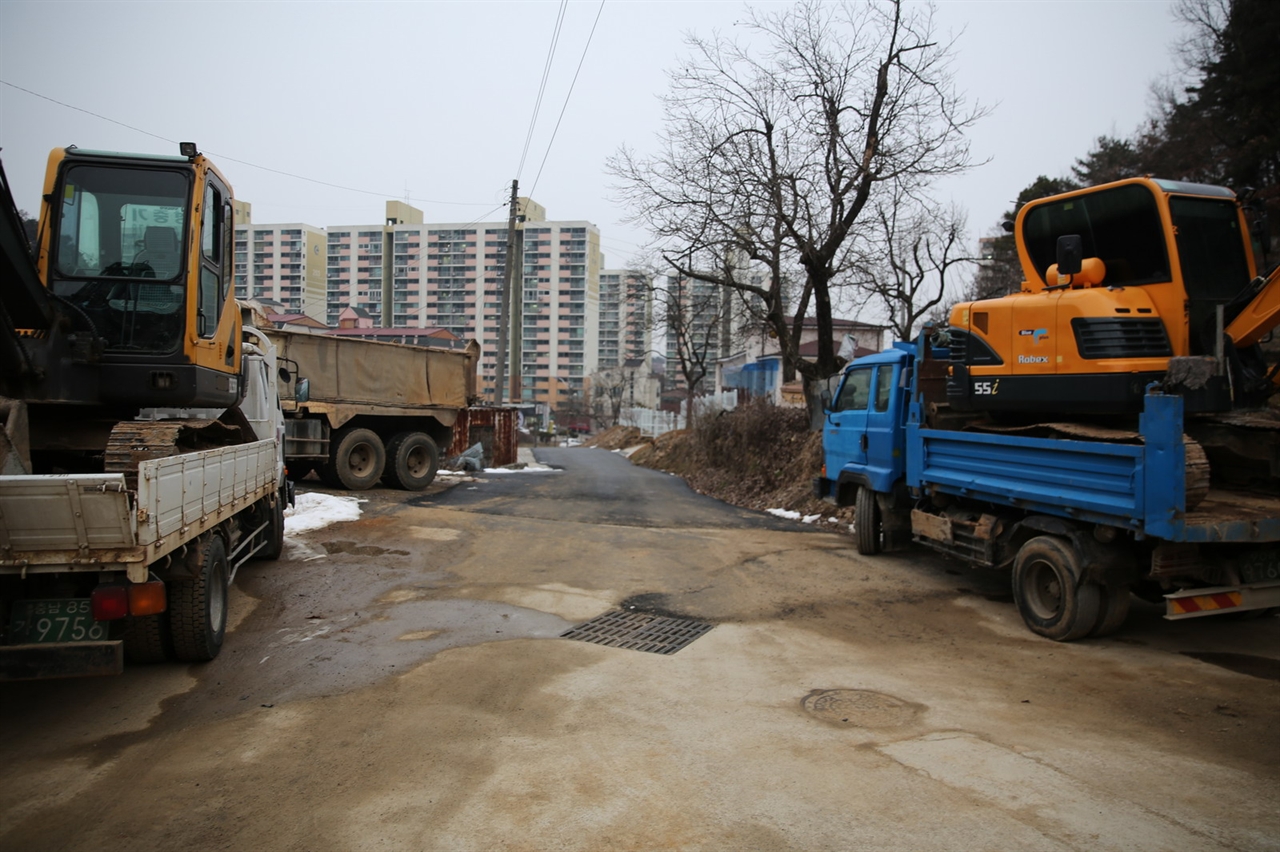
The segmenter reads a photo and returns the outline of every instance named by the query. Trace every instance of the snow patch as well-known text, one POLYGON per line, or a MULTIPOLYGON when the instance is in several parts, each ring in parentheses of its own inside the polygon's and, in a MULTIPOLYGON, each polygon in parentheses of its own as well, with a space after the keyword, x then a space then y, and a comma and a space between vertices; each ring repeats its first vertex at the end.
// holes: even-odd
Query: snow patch
POLYGON ((295 505, 285 509, 285 535, 292 535, 319 530, 334 523, 358 520, 361 515, 359 504, 364 501, 358 498, 332 495, 317 492, 297 493, 295 500, 295 505))

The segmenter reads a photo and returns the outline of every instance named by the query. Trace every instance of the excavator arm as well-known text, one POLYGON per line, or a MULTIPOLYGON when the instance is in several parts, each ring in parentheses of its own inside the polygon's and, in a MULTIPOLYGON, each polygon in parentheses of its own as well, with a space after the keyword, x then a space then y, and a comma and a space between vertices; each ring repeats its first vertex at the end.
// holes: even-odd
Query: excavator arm
MULTIPOLYGON (((1226 327, 1225 333, 1238 350, 1256 345, 1280 324, 1280 266, 1276 266, 1262 283, 1259 287, 1255 284, 1255 293, 1226 327)), ((1269 377, 1272 388, 1280 388, 1280 369, 1270 369, 1269 377)))
POLYGON ((1280 265, 1264 281, 1253 297, 1230 323, 1225 330, 1238 350, 1258 343, 1280 323, 1280 265))

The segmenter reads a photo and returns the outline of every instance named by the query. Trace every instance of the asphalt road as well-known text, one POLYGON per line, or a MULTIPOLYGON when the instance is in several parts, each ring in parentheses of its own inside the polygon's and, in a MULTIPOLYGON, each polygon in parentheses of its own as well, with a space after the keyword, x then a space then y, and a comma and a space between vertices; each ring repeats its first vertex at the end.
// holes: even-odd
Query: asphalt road
POLYGON ((677 477, 633 467, 617 453, 575 448, 538 452, 557 471, 490 474, 418 495, 379 490, 365 493, 362 519, 292 538, 284 561, 245 565, 232 590, 232 628, 221 656, 209 665, 137 667, 114 679, 0 685, 0 850, 486 850, 493 849, 1280 850, 1280 620, 1164 622, 1156 608, 1138 603, 1127 629, 1113 638, 1060 645, 1033 636, 1020 624, 1003 576, 968 571, 922 552, 862 559, 846 535, 729 507, 691 493, 677 477), (558 638, 575 625, 611 611, 682 615, 714 626, 675 654, 663 655, 558 638))

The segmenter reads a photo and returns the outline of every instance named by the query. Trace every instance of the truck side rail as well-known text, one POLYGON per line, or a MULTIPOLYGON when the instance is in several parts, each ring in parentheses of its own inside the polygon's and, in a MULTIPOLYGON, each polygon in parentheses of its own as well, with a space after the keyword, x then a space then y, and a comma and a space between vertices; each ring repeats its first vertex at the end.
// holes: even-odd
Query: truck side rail
POLYGON ((1248 543, 1280 541, 1280 499, 1211 490, 1205 502, 1190 512, 1186 510, 1185 455, 1182 430, 1183 412, 1181 396, 1148 392, 1140 422, 1141 444, 1027 437, 924 428, 920 402, 913 402, 907 430, 907 486, 945 493, 1036 512, 1128 529, 1136 534, 1177 542, 1200 543, 1229 542, 1248 543))

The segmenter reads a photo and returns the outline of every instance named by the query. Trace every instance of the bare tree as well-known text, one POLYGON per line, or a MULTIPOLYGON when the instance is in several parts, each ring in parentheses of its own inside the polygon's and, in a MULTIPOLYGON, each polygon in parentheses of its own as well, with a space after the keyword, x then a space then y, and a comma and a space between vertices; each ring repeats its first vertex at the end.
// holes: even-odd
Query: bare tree
POLYGON ((899 340, 912 340, 918 323, 947 299, 955 296, 958 273, 978 260, 965 251, 966 214, 955 205, 942 210, 890 194, 875 204, 873 214, 877 237, 867 253, 855 263, 852 275, 853 282, 872 300, 884 308, 890 329, 899 340))
POLYGON ((692 425, 696 395, 704 389, 705 379, 714 368, 714 360, 724 354, 725 334, 724 321, 732 307, 728 289, 703 277, 687 277, 679 274, 679 267, 672 265, 677 274, 667 276, 665 284, 655 285, 655 306, 664 323, 669 353, 674 357, 686 395, 686 423, 692 425))
POLYGON ((932 8, 888 0, 835 3, 803 0, 781 13, 749 11, 743 28, 762 46, 757 48, 718 36, 688 38, 689 59, 670 74, 670 89, 664 99, 665 122, 656 155, 640 156, 625 148, 608 162, 633 221, 647 224, 677 276, 722 285, 755 297, 783 353, 785 377, 821 378, 837 368, 832 329, 832 287, 847 270, 860 219, 881 185, 890 183, 908 191, 921 189, 932 179, 964 170, 970 163, 964 131, 986 112, 966 104, 953 85, 950 44, 938 43, 933 34, 932 8), (799 355, 799 333, 810 310, 818 322, 818 354, 812 362, 799 355), (759 281, 746 274, 748 264, 767 272, 759 281))

